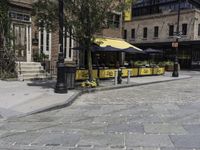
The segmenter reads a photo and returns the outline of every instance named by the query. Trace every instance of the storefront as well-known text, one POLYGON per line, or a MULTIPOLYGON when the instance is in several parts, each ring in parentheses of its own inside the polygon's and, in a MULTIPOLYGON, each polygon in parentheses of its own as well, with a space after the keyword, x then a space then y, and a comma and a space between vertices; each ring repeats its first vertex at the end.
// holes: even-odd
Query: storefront
MULTIPOLYGON (((200 48, 199 50, 200 41, 181 41, 183 42, 179 42, 179 46, 178 55, 179 62, 181 69, 200 69, 200 48)), ((175 53, 175 48, 172 48, 172 43, 170 42, 167 42, 163 43, 152 43, 138 44, 134 44, 142 49, 151 48, 159 49, 163 51, 163 54, 159 61, 166 61, 171 60, 169 61, 174 61, 175 53)))
MULTIPOLYGON (((121 53, 126 53, 130 55, 132 55, 140 53, 144 53, 143 50, 128 43, 121 39, 103 38, 97 38, 95 42, 100 46, 98 47, 94 47, 93 52, 93 76, 94 78, 105 79, 114 78, 116 75, 116 73, 119 68, 122 69, 122 77, 128 77, 128 73, 130 70, 131 76, 132 77, 142 76, 159 75, 164 74, 165 70, 164 68, 154 67, 131 67, 128 63, 124 63, 123 67, 119 64, 121 53)), ((76 80, 84 80, 88 79, 88 73, 87 69, 78 69, 76 73, 76 80)))

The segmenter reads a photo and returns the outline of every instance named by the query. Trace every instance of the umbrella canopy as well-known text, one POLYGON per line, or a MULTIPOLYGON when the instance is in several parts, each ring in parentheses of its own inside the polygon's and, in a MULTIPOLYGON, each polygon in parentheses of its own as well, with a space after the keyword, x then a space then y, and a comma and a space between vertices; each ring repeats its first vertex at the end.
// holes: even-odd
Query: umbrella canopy
POLYGON ((115 52, 113 51, 118 52, 125 52, 132 53, 143 52, 143 50, 130 44, 122 39, 106 38, 96 38, 95 40, 95 44, 99 45, 100 48, 97 48, 96 51, 108 51, 115 52))
POLYGON ((131 48, 124 49, 123 51, 127 53, 133 53, 136 54, 134 53, 139 54, 144 54, 146 52, 142 51, 144 50, 140 51, 137 49, 131 47, 131 48))
POLYGON ((163 53, 163 51, 156 49, 150 48, 148 48, 143 51, 146 53, 150 53, 148 54, 155 53, 163 53))

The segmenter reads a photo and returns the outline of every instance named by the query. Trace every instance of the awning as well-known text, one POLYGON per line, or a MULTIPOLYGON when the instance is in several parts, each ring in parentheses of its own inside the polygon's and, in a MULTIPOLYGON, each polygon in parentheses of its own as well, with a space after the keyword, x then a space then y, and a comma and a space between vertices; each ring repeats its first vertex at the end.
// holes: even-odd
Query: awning
POLYGON ((143 50, 130 44, 122 39, 116 38, 96 38, 94 42, 96 42, 94 43, 98 45, 101 47, 94 50, 97 51, 116 51, 116 52, 118 51, 132 53, 136 53, 141 52, 142 54, 143 50))

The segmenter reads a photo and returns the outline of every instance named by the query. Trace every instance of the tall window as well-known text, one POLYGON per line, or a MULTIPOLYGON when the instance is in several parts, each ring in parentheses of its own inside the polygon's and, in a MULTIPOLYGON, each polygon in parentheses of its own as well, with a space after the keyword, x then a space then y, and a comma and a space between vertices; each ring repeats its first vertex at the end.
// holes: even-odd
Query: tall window
POLYGON ((124 37, 122 38, 127 39, 127 30, 124 30, 124 37))
POLYGON ((135 39, 135 29, 132 29, 131 32, 131 38, 134 39, 135 39))
POLYGON ((72 61, 73 59, 73 54, 74 40, 72 38, 72 30, 71 29, 67 30, 64 28, 64 41, 63 39, 64 53, 65 59, 68 61, 72 61))
POLYGON ((182 24, 182 35, 187 35, 187 24, 182 24))
POLYGON ((174 25, 170 25, 169 28, 169 36, 174 36, 174 25))
POLYGON ((39 48, 41 53, 45 53, 44 54, 49 56, 50 59, 51 49, 51 32, 49 32, 44 28, 40 28, 39 31, 39 48))
POLYGON ((44 40, 44 30, 42 28, 39 34, 40 34, 40 52, 43 53, 44 49, 44 44, 43 46, 44 40))
POLYGON ((200 24, 198 24, 198 36, 200 36, 200 24))
POLYGON ((148 31, 146 27, 144 28, 143 29, 143 38, 147 39, 145 38, 147 38, 147 33, 148 31))
POLYGON ((108 27, 115 28, 119 28, 120 24, 120 15, 113 13, 109 13, 107 19, 107 27, 110 28, 108 27))
POLYGON ((159 32, 159 28, 160 27, 156 26, 154 28, 154 37, 157 38, 158 38, 159 32))
POLYGON ((3 46, 3 41, 2 36, 0 31, 0 50, 3 46))

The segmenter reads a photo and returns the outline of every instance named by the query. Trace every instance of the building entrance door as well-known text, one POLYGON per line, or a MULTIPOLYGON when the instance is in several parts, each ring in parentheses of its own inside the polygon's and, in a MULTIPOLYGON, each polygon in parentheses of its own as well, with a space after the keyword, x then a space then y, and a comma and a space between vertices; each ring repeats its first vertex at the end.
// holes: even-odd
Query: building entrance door
POLYGON ((26 51, 27 47, 27 39, 26 30, 26 26, 21 24, 14 24, 13 26, 14 36, 14 40, 12 41, 14 41, 13 45, 14 43, 15 54, 18 60, 20 61, 24 61, 28 60, 26 59, 27 53, 26 51))

